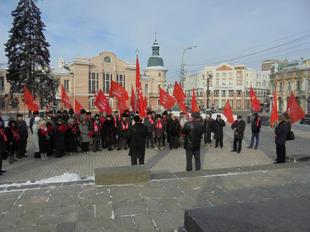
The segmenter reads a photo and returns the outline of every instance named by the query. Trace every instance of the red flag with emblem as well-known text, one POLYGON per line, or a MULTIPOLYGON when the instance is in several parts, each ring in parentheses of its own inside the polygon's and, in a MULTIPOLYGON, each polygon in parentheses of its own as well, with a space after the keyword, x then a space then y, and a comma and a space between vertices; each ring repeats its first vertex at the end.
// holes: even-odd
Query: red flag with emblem
POLYGON ((146 116, 146 108, 145 101, 143 96, 141 82, 140 68, 138 56, 137 54, 136 59, 136 88, 138 100, 139 112, 140 117, 142 117, 142 118, 146 116))
POLYGON ((34 112, 35 111, 39 111, 39 105, 34 101, 32 102, 27 105, 28 109, 34 112))
POLYGON ((127 101, 129 97, 128 98, 128 94, 125 88, 116 82, 112 80, 111 83, 111 85, 109 95, 115 97, 119 100, 120 99, 122 99, 122 101, 127 101))
POLYGON ((277 98, 277 92, 275 88, 273 95, 272 109, 270 117, 270 126, 273 128, 275 124, 278 120, 278 113, 277 98))
POLYGON ((117 103, 118 109, 121 115, 122 114, 123 114, 125 110, 129 110, 128 109, 126 101, 124 101, 120 99, 119 99, 117 103))
POLYGON ((181 110, 181 111, 185 112, 187 111, 186 106, 184 101, 186 96, 185 95, 183 90, 181 86, 176 82, 175 83, 174 88, 173 95, 175 98, 181 110))
POLYGON ((259 112, 260 110, 260 102, 256 95, 254 90, 253 89, 251 85, 249 93, 252 107, 252 110, 255 112, 259 112))
POLYGON ((200 112, 199 108, 197 104, 195 93, 194 87, 192 91, 191 107, 191 111, 194 112, 200 112))
POLYGON ((81 110, 84 109, 82 105, 75 99, 75 102, 74 107, 75 105, 74 109, 75 113, 80 113, 81 110))
POLYGON ((35 102, 31 93, 25 85, 24 90, 24 102, 29 110, 32 111, 39 111, 39 105, 35 102))
POLYGON ((228 100, 227 100, 225 105, 223 109, 223 113, 225 116, 227 120, 227 122, 231 123, 231 125, 234 121, 232 109, 228 100))
POLYGON ((72 105, 71 105, 69 97, 66 92, 63 85, 61 87, 61 100, 66 108, 72 108, 72 105))
POLYGON ((172 108, 175 104, 176 101, 175 100, 172 96, 170 96, 168 92, 164 91, 161 87, 160 90, 160 103, 164 108, 168 110, 172 108))
POLYGON ((303 118, 304 118, 305 114, 302 108, 301 108, 296 100, 295 96, 294 95, 292 91, 291 94, 288 100, 287 104, 287 108, 286 112, 289 114, 291 123, 294 123, 298 121, 303 118))
POLYGON ((94 105, 97 107, 100 112, 106 112, 109 116, 112 112, 112 111, 108 101, 101 89, 100 89, 95 99, 94 105))

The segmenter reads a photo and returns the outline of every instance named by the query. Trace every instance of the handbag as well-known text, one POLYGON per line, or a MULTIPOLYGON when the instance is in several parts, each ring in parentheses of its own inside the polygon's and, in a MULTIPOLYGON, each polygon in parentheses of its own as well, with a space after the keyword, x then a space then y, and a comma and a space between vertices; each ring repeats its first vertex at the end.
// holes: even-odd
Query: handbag
POLYGON ((293 140, 295 139, 295 137, 294 132, 290 130, 288 134, 287 135, 287 140, 290 140, 288 141, 293 140))

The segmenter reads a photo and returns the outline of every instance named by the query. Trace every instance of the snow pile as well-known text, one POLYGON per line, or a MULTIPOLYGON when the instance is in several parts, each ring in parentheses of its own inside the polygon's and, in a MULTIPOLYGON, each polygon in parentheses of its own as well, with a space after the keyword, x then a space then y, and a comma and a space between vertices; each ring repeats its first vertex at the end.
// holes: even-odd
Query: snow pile
POLYGON ((0 185, 0 188, 15 187, 19 187, 31 185, 49 184, 56 183, 75 182, 75 181, 94 180, 94 176, 90 176, 86 178, 81 178, 78 174, 74 173, 69 173, 67 172, 63 174, 58 176, 51 177, 33 182, 29 180, 25 182, 21 183, 17 183, 7 184, 0 185))

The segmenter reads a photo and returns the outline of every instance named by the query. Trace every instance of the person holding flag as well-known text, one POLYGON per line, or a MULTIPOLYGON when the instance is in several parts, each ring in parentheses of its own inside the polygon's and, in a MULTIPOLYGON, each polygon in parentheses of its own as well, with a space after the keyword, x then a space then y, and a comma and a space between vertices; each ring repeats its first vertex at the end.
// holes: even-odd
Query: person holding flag
POLYGON ((252 133, 251 138, 251 142, 248 148, 248 149, 252 149, 254 147, 255 150, 258 148, 259 140, 259 136, 261 125, 260 117, 259 116, 257 112, 253 113, 253 119, 251 123, 251 129, 252 133), (254 142, 255 142, 255 146, 254 146, 254 142))

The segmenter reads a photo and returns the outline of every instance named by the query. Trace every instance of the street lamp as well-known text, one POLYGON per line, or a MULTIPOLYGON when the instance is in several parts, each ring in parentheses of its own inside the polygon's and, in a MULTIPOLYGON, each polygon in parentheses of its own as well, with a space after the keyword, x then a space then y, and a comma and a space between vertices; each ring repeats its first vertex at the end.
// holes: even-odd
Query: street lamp
MULTIPOLYGON (((212 78, 213 77, 212 73, 207 73, 207 79, 206 77, 207 83, 207 100, 206 104, 207 102, 206 106, 207 104, 207 109, 209 109, 209 95, 210 95, 209 91, 210 93, 209 88, 209 82, 212 78)), ((203 80, 205 76, 203 73, 203 80)))
POLYGON ((181 68, 180 77, 181 85, 184 86, 184 56, 185 52, 192 49, 197 47, 195 44, 194 46, 190 46, 184 49, 183 54, 182 52, 182 57, 181 68))

